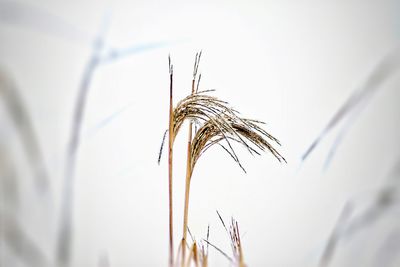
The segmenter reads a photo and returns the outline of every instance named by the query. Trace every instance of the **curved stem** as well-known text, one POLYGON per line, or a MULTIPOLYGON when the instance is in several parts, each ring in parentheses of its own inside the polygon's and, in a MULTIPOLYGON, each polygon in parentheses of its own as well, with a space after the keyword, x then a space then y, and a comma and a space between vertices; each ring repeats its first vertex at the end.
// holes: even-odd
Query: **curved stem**
MULTIPOLYGON (((185 260, 186 246, 187 231, 188 225, 188 215, 189 201, 190 183, 192 171, 191 168, 191 162, 192 158, 191 157, 192 135, 192 122, 190 122, 189 127, 188 139, 187 154, 187 159, 185 189, 184 213, 183 226, 182 248, 182 264, 185 260)), ((194 93, 195 83, 195 76, 192 82, 192 94, 194 93)))

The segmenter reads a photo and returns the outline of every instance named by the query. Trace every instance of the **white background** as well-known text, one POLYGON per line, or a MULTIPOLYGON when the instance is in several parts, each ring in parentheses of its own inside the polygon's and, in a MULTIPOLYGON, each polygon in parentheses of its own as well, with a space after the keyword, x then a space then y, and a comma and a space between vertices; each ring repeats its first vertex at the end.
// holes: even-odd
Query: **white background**
MULTIPOLYGON (((189 93, 195 52, 203 50, 200 67, 202 89, 218 89, 213 94, 228 102, 245 116, 265 121, 267 130, 281 141, 280 152, 287 158, 288 164, 280 164, 268 153, 254 158, 239 146, 236 151, 246 169, 247 175, 217 146, 202 157, 196 167, 192 181, 189 220, 190 229, 198 240, 204 238, 210 223, 210 241, 230 254, 229 240, 219 221, 215 209, 228 221, 231 215, 237 219, 243 236, 244 255, 247 266, 315 266, 346 201, 355 199, 361 203, 387 182, 386 175, 398 157, 400 131, 398 73, 381 85, 369 103, 352 124, 329 166, 324 168, 325 158, 341 127, 329 133, 305 162, 301 164, 301 156, 348 97, 361 86, 378 62, 399 43, 400 27, 398 1, 146 1, 43 1, 0 1, 0 8, 10 4, 28 11, 10 18, 0 12, 0 66, 18 85, 37 131, 51 177, 51 197, 39 200, 29 189, 30 177, 20 174, 20 213, 22 224, 52 260, 60 211, 61 189, 66 150, 74 103, 85 66, 92 52, 93 42, 106 16, 109 22, 106 38, 106 49, 143 46, 134 53, 100 66, 94 72, 85 113, 77 164, 73 216, 73 266, 98 266, 99 259, 109 258, 110 266, 165 266, 167 262, 168 232, 167 158, 164 152, 161 165, 157 165, 158 152, 164 130, 168 127, 168 53, 172 57, 175 78, 174 103, 189 93), (47 15, 68 22, 69 28, 63 30, 47 22, 47 15), (43 16, 34 17, 38 9, 43 16)), ((174 183, 175 243, 179 240, 182 226, 186 131, 185 126, 175 145, 174 183)), ((353 257, 371 250, 372 234, 344 241, 333 262, 333 266, 371 266, 376 263, 372 252, 362 264, 353 257)), ((6 112, 2 111, 2 142, 13 150, 21 150, 11 127, 7 128, 6 112)), ((228 266, 226 259, 210 247, 210 266, 228 266)), ((377 238, 384 236, 386 226, 374 228, 377 238)), ((3 243, 3 259, 12 257, 12 252, 3 243)), ((26 165, 16 151, 16 164, 26 165)))

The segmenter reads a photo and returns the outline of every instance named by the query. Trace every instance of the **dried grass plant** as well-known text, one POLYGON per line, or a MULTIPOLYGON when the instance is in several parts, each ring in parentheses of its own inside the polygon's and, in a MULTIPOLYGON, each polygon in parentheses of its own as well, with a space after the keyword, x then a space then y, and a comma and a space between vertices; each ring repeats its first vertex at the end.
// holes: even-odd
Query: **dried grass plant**
MULTIPOLYGON (((260 126, 264 122, 240 117, 240 113, 228 105, 228 103, 208 94, 215 90, 207 90, 199 91, 199 86, 201 75, 197 76, 201 53, 196 54, 193 73, 191 94, 178 102, 175 108, 173 108, 173 68, 169 57, 170 91, 169 122, 168 162, 169 192, 169 265, 174 266, 173 255, 173 209, 172 205, 173 189, 173 176, 172 172, 173 166, 173 144, 184 122, 189 120, 189 128, 187 152, 183 228, 182 240, 178 250, 181 252, 181 266, 191 258, 196 259, 198 255, 197 251, 198 249, 195 241, 190 249, 189 259, 186 259, 186 255, 189 203, 190 183, 194 168, 200 157, 212 146, 217 144, 225 150, 241 168, 245 171, 233 147, 232 143, 238 143, 242 145, 252 154, 260 155, 260 151, 270 151, 278 161, 286 161, 282 155, 274 148, 273 144, 281 145, 279 141, 260 126), (193 123, 197 128, 193 131, 193 123)), ((238 230, 237 224, 234 228, 233 238, 238 230)), ((163 145, 161 146, 159 158, 160 159, 163 145)), ((163 143, 167 135, 164 134, 163 143)), ((239 239, 234 242, 241 242, 239 239)))
POLYGON ((231 264, 231 266, 238 267, 245 267, 247 266, 244 261, 243 251, 241 239, 238 222, 232 217, 230 222, 229 229, 226 225, 219 212, 217 211, 218 216, 225 230, 229 237, 232 252, 232 256, 230 256, 220 248, 213 244, 209 241, 209 237, 207 234, 207 239, 203 240, 207 245, 207 256, 208 254, 208 244, 215 249, 228 260, 231 264))
POLYGON ((229 229, 226 226, 224 221, 221 216, 217 210, 217 213, 224 227, 230 238, 233 257, 232 262, 233 266, 242 267, 246 267, 244 261, 242 245, 239 229, 238 223, 232 216, 231 221, 231 223, 229 229))

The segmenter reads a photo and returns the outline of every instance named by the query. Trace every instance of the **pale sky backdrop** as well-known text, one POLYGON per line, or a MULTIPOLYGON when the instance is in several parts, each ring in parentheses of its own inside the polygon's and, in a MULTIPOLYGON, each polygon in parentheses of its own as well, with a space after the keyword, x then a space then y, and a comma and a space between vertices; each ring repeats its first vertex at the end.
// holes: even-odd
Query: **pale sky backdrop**
MULTIPOLYGON (((356 203, 356 207, 366 207, 378 190, 388 183, 387 174, 399 158, 400 110, 399 71, 385 80, 351 124, 329 165, 324 165, 330 149, 345 123, 331 130, 305 161, 301 162, 302 155, 349 96, 364 84, 374 67, 389 53, 396 50, 400 41, 400 1, 369 1, 67 1, 22 1, 0 1, 0 67, 3 74, 13 80, 21 94, 38 136, 50 177, 50 193, 43 198, 34 192, 31 174, 16 131, 4 107, 5 98, 1 98, 0 130, 3 164, 9 159, 17 170, 18 212, 16 218, 31 238, 39 245, 50 262, 54 260, 55 242, 59 225, 63 172, 74 103, 85 67, 93 51, 95 36, 104 31, 103 58, 114 55, 95 69, 89 90, 77 160, 73 200, 73 243, 72 266, 83 267, 100 266, 99 261, 109 261, 112 267, 139 266, 167 266, 168 253, 168 180, 167 152, 163 154, 161 165, 156 165, 163 132, 168 126, 169 82, 167 57, 170 53, 174 67, 174 102, 189 94, 195 53, 203 50, 199 71, 203 74, 200 89, 217 89, 212 94, 228 102, 245 116, 266 122, 265 128, 283 143, 279 150, 289 162, 281 165, 268 153, 253 158, 240 146, 236 150, 246 170, 246 175, 225 152, 217 147, 209 150, 199 161, 192 179, 189 218, 189 227, 197 240, 204 238, 210 223, 210 241, 230 254, 229 240, 215 211, 219 211, 228 222, 231 215, 238 220, 242 235, 245 261, 250 266, 317 266, 327 241, 346 202, 356 203)), ((391 266, 378 263, 388 232, 392 231, 399 241, 399 211, 398 207, 381 221, 374 222, 339 243, 330 266, 391 266)), ((175 243, 181 237, 187 131, 183 130, 176 140, 174 169, 175 243)), ((0 236, 0 261, 26 266, 0 236)), ((229 266, 229 261, 210 247, 210 266, 229 266)), ((10 209, 4 199, 3 210, 10 209)), ((398 255, 393 264, 400 263, 398 255)))

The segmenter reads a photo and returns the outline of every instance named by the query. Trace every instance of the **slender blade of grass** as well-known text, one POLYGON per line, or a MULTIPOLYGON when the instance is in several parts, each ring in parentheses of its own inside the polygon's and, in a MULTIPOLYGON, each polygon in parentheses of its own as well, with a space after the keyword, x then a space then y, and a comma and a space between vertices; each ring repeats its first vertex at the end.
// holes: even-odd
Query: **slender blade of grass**
MULTIPOLYGON (((352 113, 361 105, 365 102, 370 100, 377 90, 382 87, 382 84, 394 75, 400 68, 400 49, 397 47, 385 55, 367 77, 364 83, 354 91, 344 104, 339 108, 321 132, 304 152, 301 158, 302 162, 306 160, 312 152, 325 137, 332 130, 340 123, 352 113)), ((341 133, 343 135, 340 139, 341 141, 347 130, 341 133)), ((355 123, 353 123, 346 127, 351 127, 355 123)), ((340 143, 338 142, 334 144, 336 146, 340 143)))

